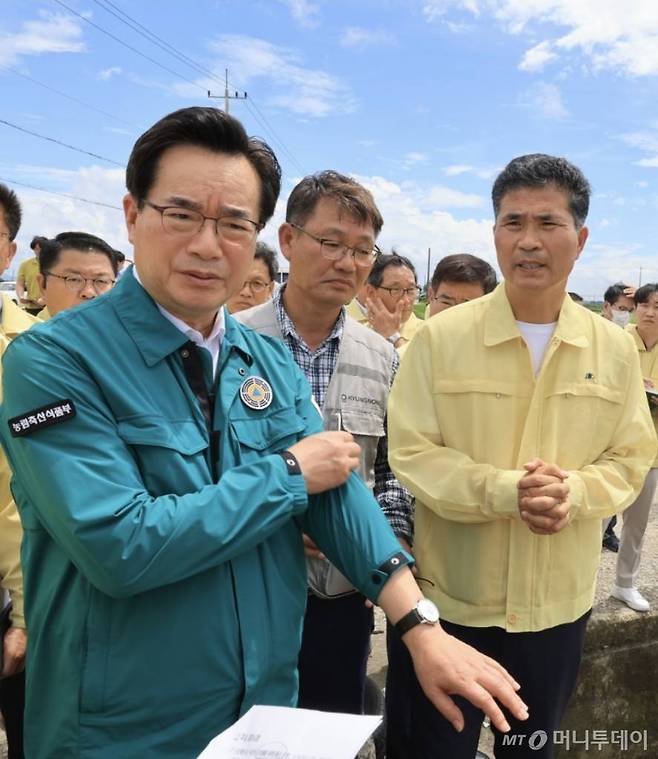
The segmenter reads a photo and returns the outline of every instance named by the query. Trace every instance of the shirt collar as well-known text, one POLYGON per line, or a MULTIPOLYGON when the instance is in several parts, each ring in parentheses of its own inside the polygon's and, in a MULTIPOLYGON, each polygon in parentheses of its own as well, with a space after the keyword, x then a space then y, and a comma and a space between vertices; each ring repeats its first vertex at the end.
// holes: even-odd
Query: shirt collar
MULTIPOLYGON (((284 284, 273 297, 273 304, 281 332, 285 336, 292 336, 298 343, 304 343, 303 339, 298 334, 293 321, 289 316, 285 308, 282 297, 286 287, 284 284)), ((341 341, 345 322, 345 307, 342 305, 337 319, 331 332, 327 338, 323 341, 322 346, 328 342, 334 340, 341 341)))
MULTIPOLYGON (((508 299, 504 282, 501 282, 489 296, 484 296, 490 300, 485 324, 484 337, 485 346, 493 346, 517 338, 522 337, 508 299)), ((562 304, 554 334, 554 338, 577 347, 585 347, 589 345, 588 330, 588 315, 583 307, 573 302, 566 293, 562 304)))

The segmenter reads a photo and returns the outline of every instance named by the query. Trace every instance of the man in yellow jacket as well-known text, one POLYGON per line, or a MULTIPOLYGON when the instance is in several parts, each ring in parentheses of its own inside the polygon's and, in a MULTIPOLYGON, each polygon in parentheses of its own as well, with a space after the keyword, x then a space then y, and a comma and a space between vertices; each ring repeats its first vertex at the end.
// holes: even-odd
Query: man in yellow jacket
MULTIPOLYGON (((23 671, 27 638, 23 613, 23 583, 20 560, 20 549, 22 537, 21 523, 9 488, 11 473, 4 453, 0 452, 0 592, 3 609, 7 593, 12 603, 9 628, 4 634, 2 642, 3 652, 0 685, 0 707, 5 723, 10 757, 22 757, 22 730, 24 699, 24 675, 23 671)), ((16 252, 16 244, 14 240, 20 226, 21 208, 17 196, 4 185, 0 184, 0 275, 8 268, 16 252)), ((3 354, 11 339, 37 322, 35 318, 17 307, 7 295, 1 294, 0 299, 0 356, 3 354)))
MULTIPOLYGON (((624 509, 638 494, 657 448, 635 345, 626 333, 566 297, 567 279, 586 242, 590 186, 580 170, 562 158, 531 154, 512 160, 496 179, 492 193, 495 216, 494 241, 504 282, 490 294, 446 311, 426 323, 407 350, 389 401, 390 463, 399 480, 416 496, 415 554, 425 593, 438 605, 446 630, 495 657, 519 680, 531 715, 526 724, 512 723, 515 742, 496 736, 496 757, 527 756, 529 740, 536 759, 552 757, 553 739, 576 681, 587 620, 591 610, 600 555, 600 519, 624 509)), ((469 759, 475 754, 483 713, 466 707, 466 728, 457 735, 441 717, 435 718, 420 695, 413 671, 400 655, 397 686, 389 680, 389 759, 405 756, 441 756, 469 759), (401 676, 409 684, 402 700, 393 697, 401 676)))

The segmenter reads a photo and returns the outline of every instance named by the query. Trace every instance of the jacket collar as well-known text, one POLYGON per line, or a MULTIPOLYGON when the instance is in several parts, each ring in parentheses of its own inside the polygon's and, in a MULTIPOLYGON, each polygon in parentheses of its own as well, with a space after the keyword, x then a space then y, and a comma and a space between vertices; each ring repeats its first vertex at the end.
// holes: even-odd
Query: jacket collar
MULTIPOLYGON (((151 367, 179 349, 188 341, 188 337, 163 316, 154 300, 145 289, 135 278, 131 267, 108 294, 108 298, 126 330, 139 350, 147 366, 151 367)), ((253 360, 241 330, 230 315, 226 314, 226 331, 220 354, 220 365, 232 349, 237 350, 245 356, 250 365, 253 360)))
MULTIPOLYGON (((522 337, 510 305, 505 288, 504 282, 501 282, 489 297, 489 307, 485 318, 484 341, 485 346, 491 346, 522 337)), ((577 347, 587 347, 590 343, 588 335, 589 330, 588 325, 589 316, 582 306, 576 305, 566 293, 559 315, 554 337, 561 341, 577 347)))

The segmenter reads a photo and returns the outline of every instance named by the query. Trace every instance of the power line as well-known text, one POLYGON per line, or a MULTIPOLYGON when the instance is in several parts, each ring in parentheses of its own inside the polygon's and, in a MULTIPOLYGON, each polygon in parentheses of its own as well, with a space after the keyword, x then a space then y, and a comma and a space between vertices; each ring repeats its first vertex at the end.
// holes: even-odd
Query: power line
POLYGON ((45 136, 22 127, 0 118, 0 124, 3 124, 19 131, 30 135, 56 144, 67 148, 76 152, 84 154, 107 162, 122 168, 126 168, 124 165, 113 160, 100 155, 68 144, 51 137, 45 136))
POLYGON ((135 127, 136 125, 130 123, 111 113, 107 112, 66 93, 52 87, 30 76, 10 67, 0 65, 0 69, 7 71, 21 77, 74 102, 107 117, 111 118, 125 125, 135 127))
POLYGON ((162 69, 171 74, 206 92, 200 85, 164 65, 125 42, 118 37, 96 24, 86 17, 71 8, 60 0, 53 0, 53 1, 96 29, 128 49, 162 69))
MULTIPOLYGON (((214 72, 181 52, 171 44, 148 29, 138 21, 109 0, 92 0, 99 6, 144 38, 189 67, 223 85, 224 85, 214 72)), ((253 101, 245 100, 245 104, 252 115, 266 131, 270 133, 290 161, 301 173, 305 173, 304 169, 272 127, 263 113, 253 101)), ((112 35, 108 35, 133 51, 162 67, 157 61, 141 53, 112 35)), ((167 68, 164 69, 189 82, 191 81, 182 75, 167 68)), ((91 25, 107 34, 110 34, 96 24, 91 25)), ((60 0, 54 0, 64 7, 68 7, 60 0)), ((199 86, 196 82, 194 86, 199 86)))
POLYGON ((0 177, 0 181, 11 184, 28 188, 42 192, 86 203, 121 211, 124 210, 120 207, 115 206, 102 202, 88 199, 64 193, 57 192, 15 180, 0 177))
POLYGON ((195 69, 200 73, 206 74, 209 72, 195 61, 179 51, 164 39, 157 36, 146 27, 109 0, 92 0, 100 7, 128 26, 153 44, 176 58, 181 62, 195 69), (114 12, 113 7, 118 13, 114 12))

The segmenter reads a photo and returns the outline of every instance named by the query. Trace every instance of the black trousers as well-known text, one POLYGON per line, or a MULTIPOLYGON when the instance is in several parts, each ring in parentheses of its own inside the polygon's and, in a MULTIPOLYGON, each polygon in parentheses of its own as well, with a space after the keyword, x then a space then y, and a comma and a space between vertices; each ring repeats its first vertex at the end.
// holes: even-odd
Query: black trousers
POLYGON ((299 707, 318 710, 362 714, 363 708, 367 663, 373 626, 373 610, 365 607, 365 598, 360 594, 356 593, 351 595, 332 600, 325 600, 309 594, 304 624, 301 650, 299 657, 299 707))
MULTIPOLYGON (((498 627, 479 628, 462 626, 442 621, 443 628, 452 635, 500 662, 521 685, 520 696, 529 707, 530 718, 522 723, 506 714, 511 727, 510 736, 518 736, 503 740, 503 735, 494 729, 496 759, 551 759, 553 755, 553 731, 558 730, 576 682, 590 611, 576 621, 537 632, 525 633, 509 633, 498 627)), ((394 629, 389 626, 387 635, 388 667, 386 698, 387 740, 387 759, 473 759, 477 748, 484 713, 460 697, 453 697, 465 717, 465 729, 459 734, 425 696, 417 681, 409 653, 394 629)))
POLYGON ((25 672, 0 680, 0 710, 4 719, 8 746, 8 759, 23 759, 23 723, 25 699, 25 672))

